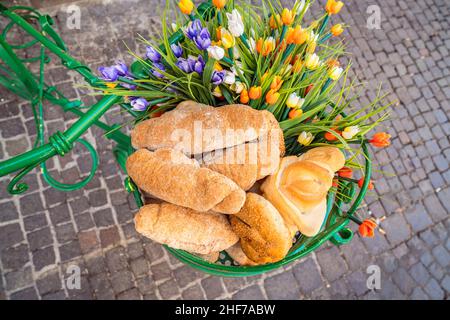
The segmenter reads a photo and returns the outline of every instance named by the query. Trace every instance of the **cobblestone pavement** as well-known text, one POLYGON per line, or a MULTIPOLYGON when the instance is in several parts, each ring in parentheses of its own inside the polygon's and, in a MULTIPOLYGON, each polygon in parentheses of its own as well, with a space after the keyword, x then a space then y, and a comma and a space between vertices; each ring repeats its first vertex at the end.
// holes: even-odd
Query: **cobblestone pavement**
MULTIPOLYGON (((376 152, 376 161, 385 175, 375 174, 376 190, 368 200, 368 209, 377 217, 387 216, 382 226, 388 234, 367 240, 357 237, 348 245, 340 247, 326 245, 302 260, 278 271, 255 277, 231 279, 209 276, 193 270, 168 255, 162 247, 138 236, 133 229, 132 214, 136 206, 122 188, 123 177, 112 156, 112 146, 95 127, 86 136, 98 149, 101 161, 100 169, 92 183, 80 191, 65 193, 50 189, 36 170, 24 180, 31 186, 28 193, 12 198, 6 192, 7 178, 0 178, 0 299, 230 299, 326 299, 333 298, 354 299, 448 299, 450 287, 449 201, 450 197, 450 121, 450 38, 449 34, 450 6, 448 0, 406 0, 380 1, 365 0, 348 3, 339 17, 353 27, 346 32, 353 57, 353 71, 370 86, 360 103, 367 102, 381 81, 383 90, 392 92, 390 98, 400 100, 385 128, 393 135, 392 148, 376 152), (69 265, 79 265, 82 270, 81 290, 69 290, 64 286, 69 265), (381 30, 366 29, 368 5, 381 4, 382 17, 381 30), (381 290, 369 291, 366 286, 367 268, 371 263, 381 267, 381 290)), ((136 49, 136 32, 146 36, 158 30, 159 20, 154 0, 79 1, 82 11, 81 30, 69 30, 66 26, 67 13, 64 6, 46 8, 56 19, 57 24, 73 55, 94 68, 120 58, 129 62, 123 41, 132 49, 136 49)), ((29 105, 0 89, 0 160, 30 149, 36 135, 29 105)), ((49 164, 54 176, 69 183, 88 173, 90 160, 79 147, 74 153, 49 164)), ((75 73, 66 71, 55 63, 49 67, 50 83, 57 85, 69 98, 81 98, 87 90, 73 86, 83 83, 75 73)), ((64 130, 75 118, 51 106, 46 106, 47 131, 64 130)), ((105 118, 110 123, 123 121, 121 113, 113 109, 105 118)), ((83 97, 86 103, 91 104, 95 98, 83 97)))

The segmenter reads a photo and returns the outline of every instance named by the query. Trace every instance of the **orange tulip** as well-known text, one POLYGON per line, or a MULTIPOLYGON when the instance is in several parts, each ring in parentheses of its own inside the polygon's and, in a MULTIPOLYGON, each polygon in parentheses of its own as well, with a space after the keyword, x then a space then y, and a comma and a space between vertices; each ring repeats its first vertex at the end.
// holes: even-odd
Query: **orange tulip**
POLYGON ((305 92, 305 96, 313 89, 314 85, 312 84, 311 84, 306 88, 305 92))
POLYGON ((335 67, 339 67, 340 66, 340 62, 336 59, 329 59, 326 64, 329 69, 331 69, 335 67))
POLYGON ((271 28, 271 29, 275 29, 279 28, 282 24, 281 18, 279 14, 275 14, 277 15, 272 15, 269 20, 269 24, 271 28))
POLYGON ((266 96, 266 103, 270 105, 271 105, 275 104, 278 100, 280 96, 280 94, 274 90, 272 89, 270 90, 269 90, 266 96))
POLYGON ((275 91, 278 91, 281 87, 283 83, 284 82, 280 76, 275 76, 273 80, 270 88, 275 91))
POLYGON ((212 0, 213 5, 218 9, 219 9, 219 10, 224 8, 227 2, 227 0, 212 0))
POLYGON ((341 1, 332 0, 328 0, 326 5, 325 8, 325 9, 329 15, 336 14, 338 14, 344 5, 345 4, 341 1))
POLYGON ((303 114, 303 110, 301 109, 292 109, 289 113, 289 119, 293 119, 301 117, 303 114))
POLYGON ((331 29, 331 34, 336 37, 343 33, 344 30, 341 24, 338 24, 334 25, 331 29))
POLYGON ((250 100, 248 91, 247 89, 243 89, 240 96, 240 102, 243 104, 247 104, 249 101, 250 100))
POLYGON ((261 86, 254 86, 250 88, 249 95, 250 99, 255 100, 259 99, 262 95, 262 90, 261 86))
MULTIPOLYGON (((358 184, 359 188, 362 188, 365 181, 365 180, 366 179, 362 178, 358 180, 358 184)), ((372 190, 374 189, 374 185, 372 179, 369 183, 368 188, 368 190, 372 190)))
POLYGON ((335 132, 334 134, 329 132, 326 132, 324 136, 327 141, 336 141, 338 140, 337 135, 339 135, 342 133, 336 129, 331 129, 335 132))
POLYGON ((347 167, 345 167, 341 168, 338 172, 338 176, 341 177, 346 178, 350 178, 348 179, 352 178, 353 173, 352 169, 347 167))
POLYGON ((381 133, 376 133, 371 140, 368 141, 374 146, 379 148, 386 147, 390 145, 390 141, 391 135, 390 135, 385 132, 379 132, 381 133))
POLYGON ((374 220, 370 219, 366 219, 359 227, 359 233, 360 233, 362 237, 370 237, 370 238, 374 237, 374 232, 378 225, 377 224, 374 220))
POLYGON ((269 38, 265 40, 261 38, 257 41, 257 45, 256 46, 257 52, 261 54, 262 56, 266 56, 270 54, 275 49, 276 45, 275 39, 273 37, 269 37, 269 38))
POLYGON ((304 43, 307 40, 308 36, 307 32, 306 31, 302 29, 300 25, 299 25, 294 28, 290 28, 288 31, 287 38, 287 43, 290 44, 295 44, 299 45, 304 43))
POLYGON ((295 18, 295 14, 290 10, 286 8, 284 8, 282 12, 281 17, 283 24, 288 26, 292 24, 293 23, 295 18))
POLYGON ((178 4, 179 7, 181 12, 185 14, 191 14, 194 8, 194 3, 190 0, 181 0, 178 4))

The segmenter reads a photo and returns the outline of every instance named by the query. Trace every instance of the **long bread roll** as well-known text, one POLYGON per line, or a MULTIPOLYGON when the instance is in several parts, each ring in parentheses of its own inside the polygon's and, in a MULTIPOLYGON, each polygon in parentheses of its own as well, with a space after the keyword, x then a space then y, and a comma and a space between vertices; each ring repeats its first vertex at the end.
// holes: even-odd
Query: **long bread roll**
POLYGON ((191 209, 182 207, 167 203, 144 205, 135 217, 135 225, 137 232, 159 243, 164 244, 176 249, 181 249, 198 254, 207 255, 224 250, 235 244, 238 240, 237 236, 232 230, 227 218, 223 215, 215 213, 203 213, 195 211, 191 209))
POLYGON ((155 150, 162 148, 174 148, 188 155, 199 154, 230 147, 258 139, 259 136, 267 134, 276 119, 269 111, 259 111, 245 105, 230 105, 216 108, 191 101, 186 101, 181 103, 173 110, 164 114, 160 117, 147 120, 140 123, 131 131, 132 146, 137 149, 144 148, 155 150))
POLYGON ((285 147, 283 133, 277 121, 266 136, 262 136, 256 141, 243 144, 205 154, 202 156, 201 166, 205 167, 220 173, 228 177, 238 184, 243 190, 247 191, 254 185, 256 181, 275 173, 279 166, 281 157, 284 155, 285 147))
POLYGON ((235 215, 231 216, 230 221, 234 232, 239 236, 242 249, 246 256, 255 263, 262 264, 280 261, 285 257, 289 249, 292 245, 292 239, 288 230, 282 217, 275 207, 267 200, 258 194, 248 193, 246 201, 240 212, 235 215))
POLYGON ((223 175, 206 168, 200 168, 198 163, 194 160, 188 158, 180 152, 169 149, 162 149, 152 152, 145 149, 140 149, 133 154, 127 159, 126 168, 129 175, 139 188, 156 197, 170 203, 189 208, 202 212, 212 211, 229 214, 234 214, 238 212, 244 204, 246 195, 244 191, 240 188, 231 180, 223 175))

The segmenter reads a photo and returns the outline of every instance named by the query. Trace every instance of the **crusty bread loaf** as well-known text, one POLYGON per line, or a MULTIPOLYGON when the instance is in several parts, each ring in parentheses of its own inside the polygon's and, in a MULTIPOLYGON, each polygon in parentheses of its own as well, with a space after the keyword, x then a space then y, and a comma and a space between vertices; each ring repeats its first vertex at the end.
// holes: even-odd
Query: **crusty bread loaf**
POLYGON ((339 149, 332 147, 319 147, 310 150, 300 157, 293 156, 282 159, 278 172, 267 179, 261 187, 264 197, 270 201, 278 210, 285 220, 287 225, 295 225, 302 234, 311 237, 318 233, 323 222, 326 212, 326 199, 328 192, 332 185, 332 180, 336 170, 338 170, 345 165, 345 158, 343 154, 339 149))
POLYGON ((280 160, 284 153, 285 147, 283 133, 276 121, 276 125, 269 132, 267 136, 262 136, 256 141, 243 144, 205 154, 202 156, 201 166, 205 167, 220 173, 228 177, 238 184, 243 190, 247 191, 254 185, 256 181, 261 179, 276 172, 279 166, 280 160))
POLYGON ((188 155, 197 154, 223 149, 258 139, 259 136, 267 134, 273 124, 273 115, 267 111, 259 111, 245 105, 230 105, 217 108, 200 104, 192 101, 186 101, 181 103, 173 110, 164 114, 160 117, 147 120, 140 123, 132 130, 131 137, 133 147, 137 149, 144 148, 155 150, 162 148, 171 148, 179 150, 188 155))
POLYGON ((223 215, 215 213, 202 213, 190 209, 167 203, 161 204, 154 204, 143 206, 135 217, 135 225, 137 232, 159 243, 164 244, 176 249, 180 249, 199 254, 208 255, 214 252, 218 252, 228 248, 233 245, 238 241, 238 237, 232 230, 227 218, 223 215))
POLYGON ((240 212, 235 215, 231 216, 230 222, 235 233, 239 236, 242 249, 248 258, 258 264, 263 264, 283 260, 292 244, 292 240, 290 233, 277 209, 268 201, 258 194, 248 193, 246 201, 240 212))
POLYGON ((165 201, 202 212, 213 211, 229 214, 233 214, 238 212, 242 206, 245 200, 245 192, 240 188, 230 179, 218 173, 206 168, 200 168, 198 163, 184 156, 181 152, 165 149, 160 149, 154 152, 149 151, 145 149, 140 149, 133 154, 127 159, 126 168, 129 175, 139 188, 152 195, 165 201))
POLYGON ((236 244, 229 248, 225 250, 230 257, 237 263, 242 266, 252 266, 257 265, 257 264, 249 259, 243 251, 240 242, 237 242, 236 244))
POLYGON ((206 261, 211 263, 215 263, 219 259, 220 253, 221 252, 213 252, 209 254, 201 254, 193 253, 193 254, 206 261))

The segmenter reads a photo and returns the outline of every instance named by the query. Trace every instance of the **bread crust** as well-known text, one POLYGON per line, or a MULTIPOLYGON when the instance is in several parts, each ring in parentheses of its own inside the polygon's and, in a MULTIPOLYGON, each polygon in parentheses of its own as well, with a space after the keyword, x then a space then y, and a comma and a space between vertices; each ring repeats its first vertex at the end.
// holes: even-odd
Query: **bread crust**
POLYGON ((320 147, 310 150, 300 157, 293 156, 282 159, 278 172, 266 179, 261 187, 264 197, 270 201, 278 210, 285 220, 287 225, 294 226, 304 235, 310 237, 314 236, 319 232, 326 214, 327 207, 326 203, 326 199, 328 192, 332 185, 332 180, 335 172, 344 166, 345 162, 345 158, 341 151, 334 147, 320 147))
POLYGON ((127 159, 126 166, 128 174, 138 187, 151 195, 170 203, 189 208, 201 212, 214 211, 229 214, 235 214, 240 210, 245 201, 245 192, 231 180, 223 175, 206 168, 200 168, 198 163, 188 158, 180 152, 169 149, 162 149, 152 152, 145 149, 140 149, 134 153, 127 159))
POLYGON ((263 264, 275 262, 282 260, 286 255, 292 244, 292 239, 289 231, 277 209, 268 201, 260 195, 253 193, 248 193, 246 201, 240 212, 230 218, 231 225, 235 233, 239 236, 242 249, 246 256, 251 260, 259 264, 263 264))
POLYGON ((138 124, 131 132, 131 139, 134 149, 146 148, 152 150, 164 148, 171 148, 179 150, 188 155, 193 155, 231 147, 255 140, 262 135, 266 135, 273 125, 273 115, 267 111, 259 111, 245 105, 236 104, 216 108, 191 101, 186 101, 181 103, 173 110, 164 114, 160 117, 146 120, 138 124), (186 140, 186 136, 191 138, 186 140))
POLYGON ((159 243, 164 244, 176 249, 180 249, 203 255, 207 255, 224 250, 235 244, 238 240, 237 236, 233 231, 228 220, 224 215, 212 212, 206 213, 199 212, 172 204, 167 203, 144 205, 135 217, 135 225, 137 232, 159 243))

